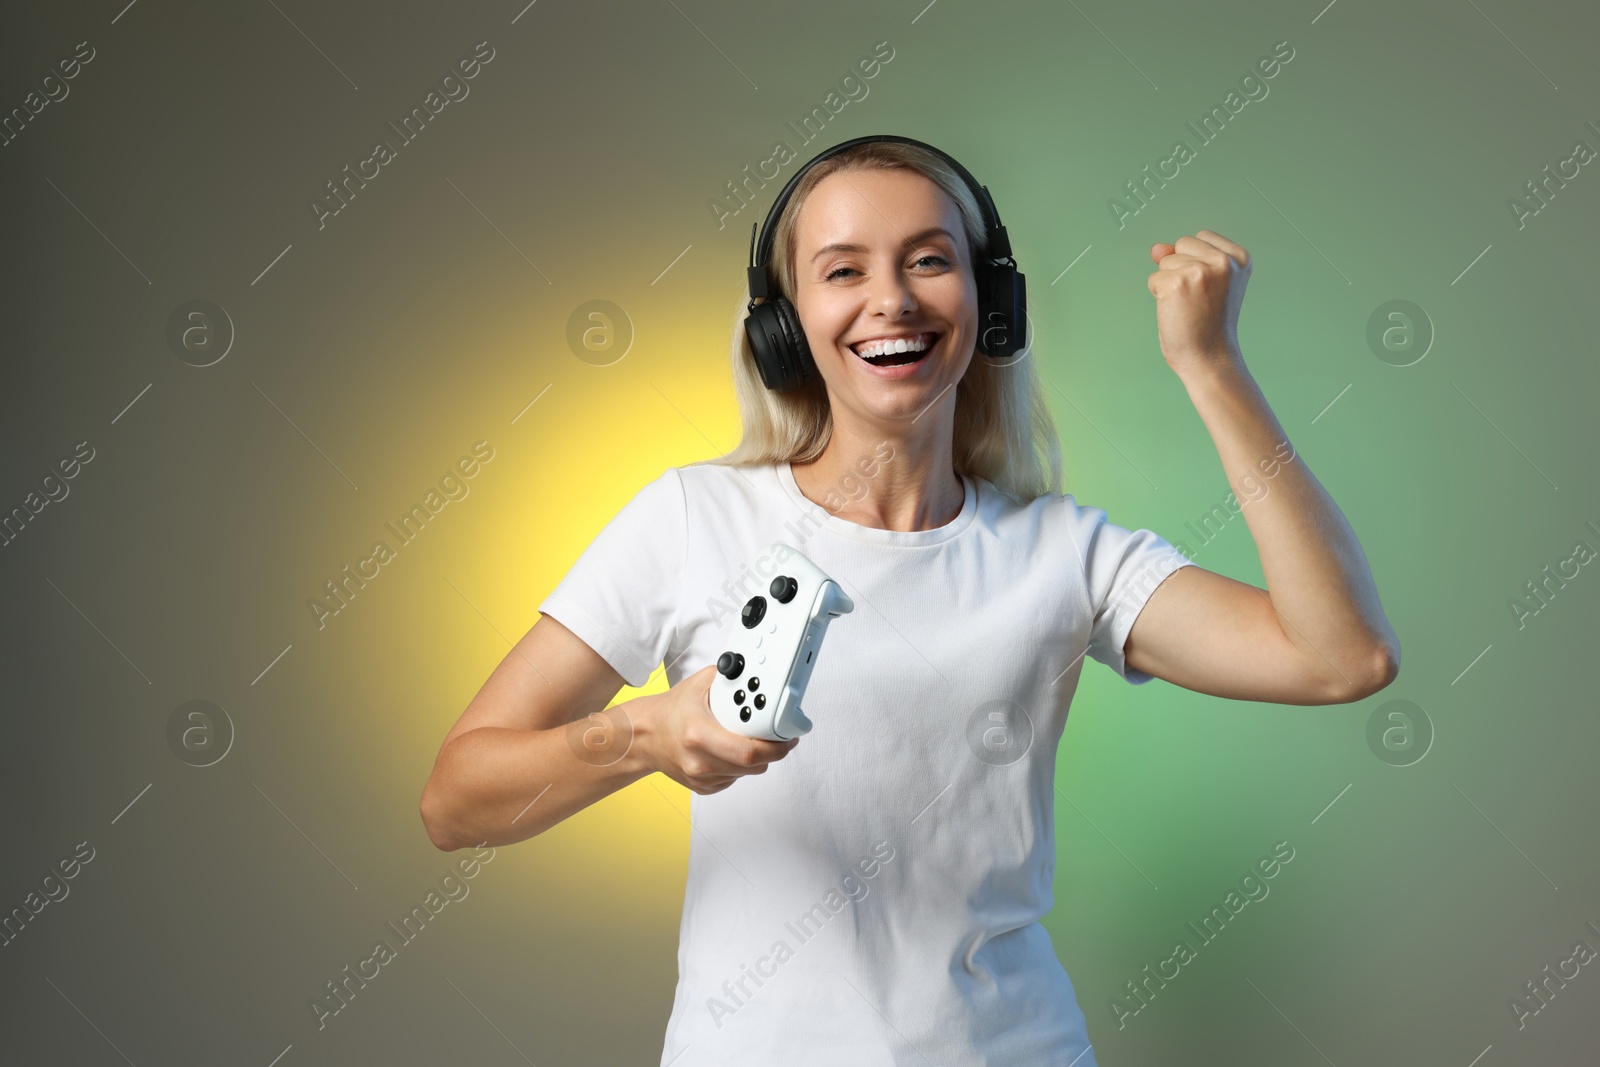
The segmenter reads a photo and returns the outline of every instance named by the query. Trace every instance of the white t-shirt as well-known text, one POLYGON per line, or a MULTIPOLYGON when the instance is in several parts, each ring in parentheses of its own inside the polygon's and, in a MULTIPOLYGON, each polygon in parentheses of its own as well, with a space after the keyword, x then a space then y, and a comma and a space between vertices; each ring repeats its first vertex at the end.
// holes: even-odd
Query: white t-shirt
POLYGON ((1095 1067, 1082 1010, 1040 918, 1053 907, 1055 756, 1086 652, 1137 685, 1152 676, 1125 667, 1122 644, 1148 597, 1168 574, 1191 562, 1158 534, 1111 525, 1103 509, 1082 507, 1069 495, 1046 495, 1022 506, 984 479, 965 478, 965 503, 955 520, 937 529, 902 533, 849 523, 802 496, 788 463, 737 468, 704 462, 671 469, 644 487, 596 537, 539 609, 577 634, 637 688, 665 661, 669 685, 717 660, 729 620, 782 569, 771 546, 781 540, 810 559, 847 591, 856 610, 829 623, 802 706, 815 726, 785 758, 713 795, 690 794, 692 831, 678 959, 679 977, 661 1060, 663 1067, 1016 1064, 1095 1067))

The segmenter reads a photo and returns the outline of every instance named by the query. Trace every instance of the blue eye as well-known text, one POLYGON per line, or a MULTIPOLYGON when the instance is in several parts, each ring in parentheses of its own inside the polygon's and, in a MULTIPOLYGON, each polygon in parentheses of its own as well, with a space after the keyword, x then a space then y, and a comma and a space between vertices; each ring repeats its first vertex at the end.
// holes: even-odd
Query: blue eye
MULTIPOLYGON (((951 265, 944 257, 934 254, 930 254, 919 258, 916 262, 920 264, 931 261, 946 269, 951 265)), ((831 281, 844 272, 856 273, 853 268, 841 267, 828 273, 824 280, 831 281)))

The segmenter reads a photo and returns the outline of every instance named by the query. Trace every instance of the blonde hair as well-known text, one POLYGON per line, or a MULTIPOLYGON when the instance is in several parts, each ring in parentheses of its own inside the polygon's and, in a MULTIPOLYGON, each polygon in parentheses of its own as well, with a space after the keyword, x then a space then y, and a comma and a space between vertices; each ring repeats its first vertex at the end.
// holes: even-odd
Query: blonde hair
MULTIPOLYGON (((1046 493, 1061 494, 1061 457, 1059 440, 1032 355, 1030 334, 1025 352, 999 366, 975 354, 957 387, 952 442, 956 474, 980 477, 1025 504, 1046 493)), ((705 462, 738 467, 811 461, 821 454, 831 436, 833 423, 825 384, 818 373, 798 388, 774 392, 762 383, 744 327, 750 297, 747 284, 738 304, 732 331, 732 371, 744 436, 733 451, 705 462)), ((798 211, 818 182, 834 172, 849 170, 901 170, 917 173, 932 181, 957 205, 968 240, 970 264, 987 252, 987 226, 972 190, 942 158, 918 146, 894 142, 864 142, 816 164, 805 173, 777 221, 770 264, 780 293, 792 302, 796 289, 794 251, 798 211)))

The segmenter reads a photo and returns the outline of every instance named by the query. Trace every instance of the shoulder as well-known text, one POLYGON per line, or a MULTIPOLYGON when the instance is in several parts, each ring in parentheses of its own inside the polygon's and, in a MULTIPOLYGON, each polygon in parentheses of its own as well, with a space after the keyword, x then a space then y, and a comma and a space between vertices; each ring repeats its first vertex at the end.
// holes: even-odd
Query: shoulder
POLYGON ((981 498, 993 521, 1004 523, 1009 526, 1036 529, 1040 532, 1058 533, 1064 527, 1075 536, 1080 532, 1091 532, 1095 526, 1105 522, 1107 513, 1104 509, 1080 504, 1073 494, 1046 492, 1029 499, 1003 489, 982 478, 978 478, 981 498))
POLYGON ((760 466, 736 466, 704 460, 665 468, 660 474, 636 489, 636 496, 644 501, 660 505, 675 503, 680 506, 696 500, 716 499, 750 492, 766 483, 762 480, 768 473, 767 468, 760 466))
POLYGON ((1121 525, 1111 520, 1105 508, 1080 502, 1073 493, 1046 493, 1026 502, 985 484, 984 489, 996 501, 994 526, 1010 538, 1065 548, 1073 553, 1074 562, 1092 578, 1105 578, 1105 571, 1131 561, 1173 554, 1172 546, 1152 530, 1131 524, 1121 525))
MULTIPOLYGON (((657 515, 676 513, 681 515, 684 505, 685 491, 682 477, 679 468, 669 467, 656 476, 634 489, 623 510, 627 512, 657 515)), ((627 490, 623 488, 622 493, 627 494, 627 490)))
POLYGON ((771 465, 736 465, 707 460, 703 460, 668 469, 668 474, 677 476, 682 493, 691 501, 749 500, 771 489, 771 465))
POLYGON ((740 470, 753 471, 760 468, 739 468, 711 459, 691 462, 668 470, 678 476, 686 487, 691 485, 697 488, 713 488, 724 484, 740 470))
POLYGON ((686 478, 720 479, 725 480, 768 470, 775 464, 750 463, 736 464, 725 462, 718 458, 712 458, 687 463, 672 469, 678 471, 686 478))

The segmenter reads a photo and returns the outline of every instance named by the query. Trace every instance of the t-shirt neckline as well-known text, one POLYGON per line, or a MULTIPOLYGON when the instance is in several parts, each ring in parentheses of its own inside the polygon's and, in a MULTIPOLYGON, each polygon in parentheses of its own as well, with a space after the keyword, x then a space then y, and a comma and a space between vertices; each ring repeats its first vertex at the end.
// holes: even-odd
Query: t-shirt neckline
POLYGON ((962 509, 952 521, 935 529, 916 531, 896 531, 865 526, 840 518, 805 496, 798 486, 789 461, 772 464, 770 469, 782 490, 809 520, 819 522, 823 528, 845 537, 874 544, 908 547, 935 545, 953 539, 970 526, 978 511, 979 488, 976 479, 964 474, 960 475, 965 493, 962 509))

